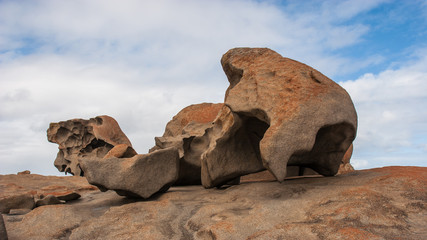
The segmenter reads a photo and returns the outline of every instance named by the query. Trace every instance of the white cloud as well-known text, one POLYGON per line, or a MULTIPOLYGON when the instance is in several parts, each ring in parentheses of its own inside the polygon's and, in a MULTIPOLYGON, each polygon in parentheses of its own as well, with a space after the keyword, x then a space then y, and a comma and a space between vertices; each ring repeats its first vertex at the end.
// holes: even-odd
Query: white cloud
POLYGON ((369 164, 370 165, 368 160, 354 158, 354 156, 351 160, 351 163, 354 168, 359 170, 360 169, 364 169, 368 168, 369 164))
MULTIPOLYGON (((423 155, 427 153, 419 147, 421 142, 423 143, 427 142, 427 111, 424 109, 427 103, 427 61, 425 55, 419 54, 415 60, 397 69, 392 69, 386 70, 376 75, 372 74, 366 74, 358 79, 353 81, 342 82, 341 84, 350 94, 355 104, 359 120, 358 135, 355 142, 355 159, 359 158, 358 153, 365 154, 364 158, 368 157, 372 159, 381 157, 383 163, 387 163, 386 158, 395 159, 397 154, 407 151, 410 152, 405 156, 400 156, 401 164, 406 166, 405 161, 417 164, 427 165, 427 161, 413 160, 420 156, 409 153, 416 152, 423 155)), ((426 52, 426 49, 419 49, 418 52, 426 52)), ((375 165, 375 163, 370 163, 369 167, 375 165)))

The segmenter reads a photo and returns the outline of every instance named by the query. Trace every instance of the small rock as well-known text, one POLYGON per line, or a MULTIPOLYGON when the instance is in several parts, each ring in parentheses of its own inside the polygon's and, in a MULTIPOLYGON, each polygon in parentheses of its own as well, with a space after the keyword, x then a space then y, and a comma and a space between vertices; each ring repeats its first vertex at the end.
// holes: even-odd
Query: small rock
POLYGON ((26 171, 18 172, 17 175, 25 175, 30 174, 32 173, 28 170, 24 170, 26 171))
POLYGON ((72 193, 68 193, 63 195, 58 195, 56 196, 59 200, 68 201, 79 199, 82 196, 79 193, 75 192, 70 192, 72 193))
POLYGON ((52 195, 48 195, 42 199, 36 201, 36 205, 37 207, 47 205, 51 205, 60 204, 62 203, 56 196, 52 195))
POLYGON ((127 158, 135 156, 137 154, 135 150, 131 147, 125 144, 119 144, 115 146, 102 158, 105 159, 113 157, 120 158, 127 158))
POLYGON ((32 209, 28 209, 22 208, 24 209, 10 209, 9 214, 10 215, 24 215, 30 212, 31 210, 32 209))

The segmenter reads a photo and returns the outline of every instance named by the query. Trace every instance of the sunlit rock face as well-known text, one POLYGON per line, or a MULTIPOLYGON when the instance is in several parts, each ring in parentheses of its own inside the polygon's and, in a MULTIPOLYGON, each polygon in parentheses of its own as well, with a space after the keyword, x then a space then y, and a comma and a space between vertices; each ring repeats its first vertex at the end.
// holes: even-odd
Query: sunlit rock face
MULTIPOLYGON (((357 126, 357 115, 353 104, 347 92, 337 84, 316 70, 302 63, 281 56, 277 53, 267 48, 236 48, 228 51, 222 58, 221 63, 230 83, 225 96, 225 105, 229 108, 234 120, 232 124, 239 128, 237 122, 243 121, 250 140, 246 145, 253 145, 253 156, 259 156, 261 163, 253 163, 250 167, 261 164, 273 174, 281 182, 286 176, 287 166, 297 166, 308 167, 325 176, 331 176, 337 173, 345 153, 355 138, 357 126)), ((211 172, 216 170, 216 165, 221 165, 224 160, 217 156, 209 157, 209 151, 226 152, 228 145, 224 143, 222 147, 217 145, 204 154, 203 161, 207 164, 202 164, 202 176, 212 176, 211 172)), ((243 166, 250 159, 255 162, 253 157, 249 158, 242 157, 231 160, 241 162, 233 165, 243 166)), ((228 179, 218 181, 213 177, 203 186, 207 187, 216 186, 215 182, 223 182, 228 179)), ((220 142, 224 138, 228 138, 229 131, 222 131, 223 137, 219 136, 215 141, 220 142)), ((231 180, 235 174, 227 174, 231 180)), ((238 146, 243 152, 246 148, 238 146)), ((234 151, 235 156, 241 154, 234 151)))

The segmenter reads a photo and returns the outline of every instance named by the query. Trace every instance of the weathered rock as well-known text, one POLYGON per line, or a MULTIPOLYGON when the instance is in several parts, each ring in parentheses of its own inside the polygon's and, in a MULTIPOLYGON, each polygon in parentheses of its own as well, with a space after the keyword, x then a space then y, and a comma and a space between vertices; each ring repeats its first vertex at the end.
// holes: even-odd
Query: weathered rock
POLYGON ((267 169, 281 182, 286 176, 288 166, 295 166, 308 167, 325 176, 331 176, 337 173, 343 157, 356 135, 357 123, 357 116, 352 102, 346 91, 340 86, 311 67, 293 60, 281 56, 272 50, 263 48, 237 48, 229 50, 222 58, 221 63, 230 83, 225 96, 225 105, 231 109, 223 108, 216 119, 220 122, 227 118, 234 118, 227 123, 234 125, 220 128, 211 140, 209 148, 203 155, 202 162, 202 182, 204 187, 211 187, 216 186, 241 174, 261 170, 262 166, 267 169), (229 135, 242 125, 247 128, 249 139, 235 139, 229 135), (224 174, 220 174, 218 169, 226 165, 228 169, 224 174), (237 144, 232 153, 228 153, 231 142, 237 144), (252 152, 252 156, 248 159, 243 157, 248 152, 252 152), (256 162, 255 156, 259 153, 260 157, 256 162), (243 121, 247 124, 235 124, 243 121))
POLYGON ((28 209, 32 209, 35 207, 35 203, 33 194, 29 193, 22 193, 20 194, 4 195, 0 196, 0 213, 9 213, 10 209, 23 208, 28 209))
POLYGON ((261 171, 265 169, 262 163, 258 146, 263 133, 268 125, 260 121, 253 121, 256 119, 241 117, 234 113, 225 105, 219 113, 214 122, 213 127, 207 130, 206 134, 209 140, 209 146, 202 156, 202 163, 201 171, 202 183, 204 187, 208 188, 222 185, 236 178, 247 174, 261 171))
POLYGON ((18 172, 17 175, 23 175, 30 174, 32 173, 28 170, 26 170, 24 171, 18 172))
POLYGON ((80 198, 82 196, 78 193, 73 191, 74 192, 67 192, 55 195, 59 200, 64 201, 70 201, 75 200, 80 198))
POLYGON ((8 236, 6 230, 3 217, 1 213, 0 215, 0 239, 4 240, 8 240, 8 236))
MULTIPOLYGON (((89 120, 79 119, 74 119, 50 124, 47 134, 48 140, 59 145, 59 151, 54 164, 60 172, 70 173, 77 176, 82 176, 84 175, 79 166, 78 160, 82 158, 97 158, 102 159, 115 145, 125 144, 129 148, 121 155, 124 157, 130 157, 137 154, 135 153, 129 140, 120 128, 117 122, 112 117, 106 116, 98 116, 89 120)), ((113 155, 117 153, 112 153, 109 155, 113 155)))
POLYGON ((196 104, 188 106, 183 109, 176 115, 173 118, 166 126, 165 131, 162 137, 174 137, 182 135, 182 131, 188 124, 192 122, 201 123, 211 123, 216 117, 219 111, 223 105, 222 103, 203 103, 199 104, 196 104))
POLYGON ((212 127, 212 123, 221 108, 224 104, 203 103, 199 104, 191 105, 182 109, 167 125, 163 137, 155 137, 156 146, 149 150, 150 152, 171 147, 177 148, 179 152, 180 160, 179 176, 174 185, 190 185, 201 184, 201 155, 207 148, 209 140, 205 134, 206 129, 212 127))
POLYGON ((179 156, 177 148, 170 148, 158 150, 148 154, 142 154, 136 155, 130 158, 108 158, 101 161, 97 158, 87 159, 81 159, 80 164, 89 183, 99 187, 103 191, 108 189, 116 191, 119 195, 133 197, 148 198, 158 192, 165 192, 177 180, 179 168, 179 156))
POLYGON ((72 197, 75 198, 77 193, 78 194, 96 190, 97 188, 89 184, 85 178, 77 177, 66 177, 44 176, 33 174, 17 175, 12 174, 8 175, 0 175, 0 212, 9 214, 11 209, 33 209, 35 206, 35 199, 37 200, 41 196, 54 195, 62 200, 68 200, 60 198, 68 198, 72 197))
POLYGON ((333 177, 311 177, 295 178, 281 182, 250 179, 240 185, 217 189, 205 189, 200 186, 171 187, 171 191, 147 201, 137 201, 121 197, 110 191, 102 193, 97 191, 85 192, 80 200, 60 205, 52 205, 36 208, 19 221, 10 215, 3 215, 10 239, 194 239, 364 239, 427 239, 427 232, 425 226, 427 219, 427 169, 419 167, 388 167, 384 168, 359 171, 333 177))
POLYGON ((35 202, 37 207, 41 206, 50 205, 61 204, 62 202, 56 196, 52 195, 48 195, 44 197, 40 199, 39 199, 35 202))

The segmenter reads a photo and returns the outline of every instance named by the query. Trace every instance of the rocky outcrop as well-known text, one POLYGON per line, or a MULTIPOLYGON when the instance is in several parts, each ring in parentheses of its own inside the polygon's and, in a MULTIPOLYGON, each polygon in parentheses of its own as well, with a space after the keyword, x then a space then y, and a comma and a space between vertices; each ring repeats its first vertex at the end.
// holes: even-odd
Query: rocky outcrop
POLYGON ((54 165, 59 171, 72 174, 78 176, 84 175, 79 165, 78 160, 84 158, 102 158, 117 145, 125 144, 126 150, 118 155, 115 153, 110 153, 111 156, 130 157, 137 155, 129 140, 120 128, 118 124, 112 117, 106 116, 99 116, 88 120, 80 119, 74 119, 50 124, 47 134, 48 140, 59 145, 59 151, 55 160, 54 165))
MULTIPOLYGON (((427 219, 427 169, 420 167, 388 167, 384 168, 358 171, 333 177, 303 177, 287 179, 281 183, 270 179, 251 179, 244 176, 240 185, 217 189, 205 189, 200 186, 187 186, 171 187, 170 191, 143 201, 121 197, 110 191, 105 192, 93 191, 82 192, 82 197, 77 201, 72 201, 65 204, 44 206, 35 209, 23 217, 7 214, 3 214, 9 239, 175 239, 349 239, 427 239, 427 232, 425 226, 427 219)), ((0 178, 7 182, 20 181, 24 189, 39 188, 30 179, 20 180, 7 175, 0 178)), ((68 182, 78 181, 77 186, 85 178, 69 177, 54 177, 60 179, 69 179, 68 182)), ((37 180, 40 185, 48 186, 52 177, 46 177, 45 184, 41 179, 37 180)))
MULTIPOLYGON (((356 135, 357 123, 357 116, 352 102, 347 92, 337 84, 316 70, 306 65, 284 57, 269 49, 263 48, 236 48, 228 51, 221 59, 221 63, 230 83, 225 96, 225 104, 233 114, 234 122, 245 121, 249 123, 245 125, 251 135, 251 144, 234 150, 259 152, 260 158, 258 164, 268 169, 281 182, 286 176, 287 165, 308 167, 325 176, 332 176, 337 173, 343 157, 356 135)), ((211 171, 222 164, 222 158, 215 154, 209 157, 212 151, 220 153, 228 151, 224 147, 229 145, 220 146, 213 142, 202 160, 202 176, 212 176, 203 186, 211 187, 230 178, 234 178, 236 174, 215 175, 211 171)), ((235 161, 236 172, 240 172, 246 163, 246 158, 227 158, 231 161, 235 161)), ((215 138, 218 143, 222 138, 229 139, 228 132, 224 132, 224 136, 219 136, 215 138)), ((254 164, 247 164, 249 168, 253 168, 254 164)), ((236 152, 235 156, 245 154, 236 152)))

